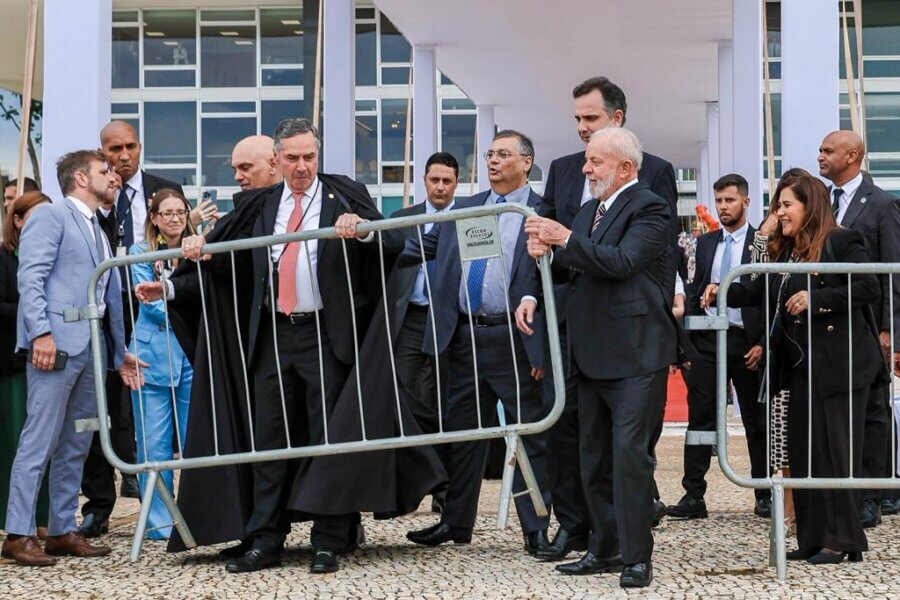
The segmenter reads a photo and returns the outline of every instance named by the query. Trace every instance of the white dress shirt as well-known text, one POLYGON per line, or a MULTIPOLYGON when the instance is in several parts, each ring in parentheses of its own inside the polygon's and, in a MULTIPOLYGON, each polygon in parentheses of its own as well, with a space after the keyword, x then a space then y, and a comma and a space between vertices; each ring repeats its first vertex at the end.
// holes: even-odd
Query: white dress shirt
MULTIPOLYGON (((636 176, 635 178, 626 183, 613 193, 611 196, 601 203, 605 206, 605 211, 608 212, 619 195, 628 188, 638 183, 638 179, 636 176)), ((563 249, 568 243, 570 235, 566 239, 562 245, 563 249)), ((592 215, 592 223, 594 218, 592 215)), ((589 237, 591 232, 588 232, 589 237)), ((587 178, 586 183, 587 185, 587 178)))
POLYGON ((130 214, 133 226, 133 238, 135 244, 143 242, 145 237, 145 228, 148 212, 148 208, 146 199, 143 188, 142 170, 138 169, 132 177, 126 183, 125 191, 129 198, 131 207, 130 214))
MULTIPOLYGON (((97 217, 84 202, 72 196, 67 196, 67 199, 71 201, 85 220, 92 242, 96 243, 95 233, 93 223, 93 219, 97 217)), ((105 293, 110 275, 110 270, 106 270, 100 278, 98 282, 97 298, 99 311, 101 318, 105 313, 106 308, 105 299, 105 293)), ((110 258, 112 255, 109 243, 105 235, 100 228, 103 244, 104 256, 100 257, 101 262, 110 258)))
MULTIPOLYGON (((710 283, 720 284, 721 265, 726 243, 726 235, 733 238, 731 250, 729 271, 742 264, 742 258, 747 238, 747 233, 749 229, 749 223, 745 222, 743 226, 733 232, 722 229, 722 238, 717 245, 710 275, 710 283)), ((735 308, 727 308, 727 314, 730 326, 743 328, 743 323, 741 309, 735 308)), ((706 309, 707 314, 714 316, 718 314, 716 306, 711 306, 706 309)))
MULTIPOLYGON (((844 191, 839 200, 839 210, 836 216, 837 223, 840 225, 856 192, 863 181, 862 173, 859 174, 839 188, 844 191)), ((835 187, 833 183, 829 188, 829 193, 830 201, 833 202, 833 197, 832 192, 835 187)))
MULTIPOLYGON (((297 297, 294 312, 314 312, 322 309, 323 305, 317 279, 317 254, 318 240, 310 240, 301 244, 297 258, 295 284, 297 297)), ((301 225, 296 231, 307 231, 319 229, 322 204, 321 183, 316 176, 310 186, 300 199, 303 209, 301 225)), ((295 199, 287 182, 285 180, 284 190, 277 211, 273 234, 278 235, 286 233, 289 219, 295 205, 295 199)), ((283 253, 285 244, 271 246, 271 256, 273 261, 278 261, 283 253)))

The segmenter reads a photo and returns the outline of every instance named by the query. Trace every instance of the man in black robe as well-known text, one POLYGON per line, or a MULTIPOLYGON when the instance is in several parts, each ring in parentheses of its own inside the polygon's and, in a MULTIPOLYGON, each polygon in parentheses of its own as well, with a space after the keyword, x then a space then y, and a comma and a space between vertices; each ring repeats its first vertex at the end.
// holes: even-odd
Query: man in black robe
MULTIPOLYGON (((185 457, 207 456, 251 450, 266 450, 363 439, 359 410, 364 405, 366 440, 397 436, 401 419, 407 435, 419 433, 403 404, 394 400, 390 367, 377 363, 387 354, 382 312, 372 321, 381 296, 380 252, 395 253, 403 246, 398 231, 357 236, 356 224, 382 218, 364 187, 345 177, 318 173, 318 133, 306 119, 286 119, 277 128, 274 142, 286 181, 269 188, 244 192, 235 197, 235 211, 220 222, 206 240, 199 238, 185 242, 185 257, 197 258, 202 244, 333 226, 342 240, 324 239, 216 255, 201 269, 189 263, 173 276, 166 294, 173 302, 176 329, 187 335, 200 324, 194 360, 195 375, 185 457), (362 368, 357 373, 354 321, 361 344, 362 368), (196 299, 202 294, 207 310, 198 312, 196 299), (365 389, 361 403, 357 391, 365 389)), ((246 572, 279 565, 285 538, 294 515, 313 519, 311 572, 322 573, 338 570, 337 554, 354 549, 358 542, 360 510, 392 515, 408 512, 444 478, 439 462, 431 449, 412 448, 336 457, 255 463, 250 468, 229 466, 183 472, 178 503, 198 543, 215 543, 237 538, 245 540, 245 553, 227 563, 228 572, 246 572)), ((183 550, 183 541, 174 535, 169 550, 183 550)), ((137 295, 148 297, 162 291, 145 286, 137 295)))

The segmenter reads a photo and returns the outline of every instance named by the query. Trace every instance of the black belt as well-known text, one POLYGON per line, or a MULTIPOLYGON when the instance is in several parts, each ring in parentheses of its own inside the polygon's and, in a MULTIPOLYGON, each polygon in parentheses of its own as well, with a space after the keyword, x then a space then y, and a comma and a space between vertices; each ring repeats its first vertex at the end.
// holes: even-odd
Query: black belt
POLYGON ((305 312, 285 314, 280 312, 275 313, 276 322, 282 322, 289 323, 292 325, 304 325, 312 322, 316 319, 316 315, 324 311, 315 311, 311 312, 305 312))
MULTIPOLYGON (((504 313, 499 314, 485 315, 471 315, 472 323, 475 327, 488 327, 507 324, 510 319, 515 320, 514 316, 504 313)), ((467 313, 460 313, 460 317, 467 322, 470 317, 467 313)))

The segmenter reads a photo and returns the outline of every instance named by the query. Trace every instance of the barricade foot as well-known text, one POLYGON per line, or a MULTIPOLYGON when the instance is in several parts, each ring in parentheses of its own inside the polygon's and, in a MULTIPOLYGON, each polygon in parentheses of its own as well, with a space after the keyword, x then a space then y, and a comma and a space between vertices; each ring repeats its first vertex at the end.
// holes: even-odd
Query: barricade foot
POLYGON ((548 515, 548 511, 544 502, 527 454, 518 434, 513 433, 505 436, 507 446, 502 479, 497 524, 498 528, 505 528, 508 518, 510 500, 515 496, 527 494, 531 497, 537 515, 543 517, 548 515), (522 473, 525 484, 526 490, 517 494, 512 493, 514 471, 517 464, 522 473))
POLYGON ((137 522, 131 550, 130 559, 133 562, 138 562, 146 530, 154 490, 160 475, 155 471, 149 471, 147 475, 146 485, 143 491, 141 502, 141 508, 137 522))
POLYGON ((172 517, 173 525, 178 531, 186 548, 192 549, 196 547, 197 545, 180 510, 177 506, 171 493, 161 478, 157 478, 156 487, 165 506, 172 517))

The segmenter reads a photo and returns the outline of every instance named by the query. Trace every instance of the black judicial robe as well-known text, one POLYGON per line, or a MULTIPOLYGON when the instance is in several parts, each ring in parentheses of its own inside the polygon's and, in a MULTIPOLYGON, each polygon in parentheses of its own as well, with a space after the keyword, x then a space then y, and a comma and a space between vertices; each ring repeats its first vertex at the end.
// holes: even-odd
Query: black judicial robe
MULTIPOLYGON (((170 306, 174 331, 195 368, 184 457, 223 455, 250 450, 250 417, 242 364, 245 364, 252 290, 247 281, 252 270, 251 251, 233 253, 237 286, 232 282, 230 258, 220 259, 220 275, 185 261, 174 274, 177 294, 170 306), (201 304, 201 291, 206 303, 207 336, 201 304), (217 424, 217 437, 212 433, 213 413, 217 424)), ((432 447, 408 447, 395 450, 373 451, 300 459, 288 506, 298 521, 316 514, 344 514, 354 512, 373 512, 378 517, 393 517, 416 510, 423 497, 446 481, 446 474, 432 447)), ((357 389, 357 366, 361 384, 367 440, 398 436, 400 430, 380 284, 380 268, 376 257, 362 278, 370 297, 378 300, 372 319, 360 341, 360 363, 352 369, 328 422, 330 443, 362 440, 357 389)), ((177 503, 198 546, 243 539, 245 525, 253 509, 252 464, 183 470, 179 482, 177 503)), ((268 188, 239 193, 235 198, 235 210, 224 217, 207 237, 209 243, 240 239, 258 217, 268 188)), ((340 196, 341 202, 371 204, 371 199, 347 178, 319 173, 322 183, 340 196)), ((421 434, 408 408, 401 401, 399 408, 405 435, 421 434)), ((187 549, 177 530, 173 529, 167 551, 175 552, 187 549)), ((248 372, 250 392, 252 406, 252 372, 248 372)), ((386 269, 390 269, 390 257, 386 255, 386 269)))

